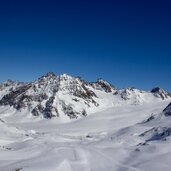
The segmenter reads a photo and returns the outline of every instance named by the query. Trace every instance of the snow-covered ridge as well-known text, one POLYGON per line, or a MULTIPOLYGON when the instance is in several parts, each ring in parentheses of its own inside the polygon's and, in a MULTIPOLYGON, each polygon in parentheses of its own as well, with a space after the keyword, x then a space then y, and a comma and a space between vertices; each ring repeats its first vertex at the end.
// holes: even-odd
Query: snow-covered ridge
POLYGON ((159 97, 163 99, 163 100, 171 97, 171 94, 159 87, 155 87, 157 88, 154 88, 150 91, 157 97, 159 97))
POLYGON ((124 104, 138 104, 156 101, 165 100, 171 98, 170 94, 162 89, 158 88, 153 89, 151 92, 142 91, 134 88, 116 89, 113 85, 102 79, 99 79, 95 82, 90 82, 86 81, 79 77, 73 77, 66 74, 59 75, 55 75, 53 72, 49 72, 36 80, 29 83, 16 82, 9 80, 0 85, 0 106, 9 106, 14 108, 19 111, 25 110, 29 111, 32 115, 36 116, 40 116, 45 118, 60 117, 65 119, 69 119, 81 117, 94 112, 103 110, 113 106, 124 104))
MULTIPOLYGON (((170 121, 171 113, 171 103, 168 104, 163 110, 163 111, 154 115, 154 114, 147 118, 146 120, 139 124, 143 128, 145 128, 145 131, 139 135, 143 140, 144 138, 145 143, 140 143, 140 145, 145 145, 149 142, 154 141, 168 140, 166 139, 171 136, 171 125, 170 121)), ((132 129, 135 131, 136 131, 136 129, 132 129)))

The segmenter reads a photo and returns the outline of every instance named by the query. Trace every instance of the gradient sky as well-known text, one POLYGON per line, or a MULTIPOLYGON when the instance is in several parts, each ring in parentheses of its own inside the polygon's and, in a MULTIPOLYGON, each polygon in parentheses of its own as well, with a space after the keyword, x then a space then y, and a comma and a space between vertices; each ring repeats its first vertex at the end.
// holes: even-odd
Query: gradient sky
POLYGON ((55 72, 56 74, 67 73, 74 76, 78 75, 90 81, 93 81, 101 77, 120 88, 130 86, 134 86, 141 89, 150 89, 155 86, 160 86, 171 92, 171 2, 168 0, 134 0, 120 0, 116 1, 100 0, 96 1, 92 0, 67 1, 37 0, 5 0, 0 2, 0 82, 9 78, 14 80, 27 81, 33 80, 49 71, 55 72))

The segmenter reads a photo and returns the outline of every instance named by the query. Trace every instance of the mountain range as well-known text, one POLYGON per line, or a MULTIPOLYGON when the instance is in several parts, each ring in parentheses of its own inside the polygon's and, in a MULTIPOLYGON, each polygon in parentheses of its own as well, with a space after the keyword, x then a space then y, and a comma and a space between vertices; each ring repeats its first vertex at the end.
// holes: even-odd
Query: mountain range
POLYGON ((0 85, 0 106, 9 106, 14 108, 15 110, 20 111, 26 110, 30 113, 35 116, 40 116, 44 118, 62 117, 67 119, 67 117, 71 119, 86 116, 91 113, 95 112, 111 107, 123 104, 124 103, 135 104, 148 103, 146 102, 165 100, 171 98, 171 94, 164 90, 158 87, 154 88, 148 92, 136 89, 132 87, 124 89, 118 89, 114 86, 103 79, 99 79, 95 82, 90 82, 86 81, 79 77, 74 77, 64 74, 57 76, 53 72, 49 72, 36 80, 28 83, 26 83, 8 80, 0 85))

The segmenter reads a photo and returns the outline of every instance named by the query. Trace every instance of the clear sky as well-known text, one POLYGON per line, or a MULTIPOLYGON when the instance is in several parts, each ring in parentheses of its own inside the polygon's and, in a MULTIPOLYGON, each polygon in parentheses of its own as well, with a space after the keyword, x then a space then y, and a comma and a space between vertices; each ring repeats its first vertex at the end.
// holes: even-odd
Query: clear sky
POLYGON ((155 86, 160 86, 171 92, 171 4, 170 0, 119 0, 115 1, 101 0, 81 0, 77 1, 73 0, 55 0, 5 0, 0 2, 0 83, 8 78, 16 80, 27 81, 33 80, 49 71, 53 71, 57 74, 66 73, 75 76, 79 75, 88 80, 93 81, 100 77, 105 79, 120 88, 130 86, 134 86, 141 89, 150 89, 155 86))

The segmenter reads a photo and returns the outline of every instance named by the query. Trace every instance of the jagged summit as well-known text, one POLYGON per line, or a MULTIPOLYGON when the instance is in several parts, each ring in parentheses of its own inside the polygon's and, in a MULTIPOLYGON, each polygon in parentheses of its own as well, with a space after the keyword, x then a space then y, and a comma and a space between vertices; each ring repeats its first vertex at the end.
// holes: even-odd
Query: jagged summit
POLYGON ((55 77, 57 75, 53 72, 49 72, 44 76, 47 77, 55 77))
POLYGON ((107 92, 112 92, 116 90, 116 86, 115 88, 113 85, 102 79, 98 79, 96 82, 96 85, 97 83, 100 87, 101 85, 101 88, 105 90, 107 92))
POLYGON ((89 83, 94 89, 104 91, 107 93, 115 92, 116 90, 116 89, 113 85, 102 79, 97 79, 97 81, 95 82, 89 83))
POLYGON ((55 73, 51 72, 49 72, 39 78, 38 80, 46 80, 49 79, 47 80, 53 79, 57 77, 55 73))
POLYGON ((119 96, 122 100, 127 101, 131 101, 131 103, 133 99, 134 102, 132 103, 137 104, 144 101, 146 97, 146 96, 150 96, 152 94, 148 94, 147 92, 137 89, 133 87, 129 87, 127 88, 118 90, 113 94, 119 96))
POLYGON ((154 92, 158 92, 162 89, 159 87, 155 87, 150 91, 154 93, 154 92))
POLYGON ((3 84, 7 86, 9 86, 13 84, 14 83, 16 82, 10 79, 7 80, 3 83, 3 84))
POLYGON ((163 89, 159 87, 156 87, 152 89, 151 92, 152 94, 153 92, 154 96, 159 97, 161 97, 163 100, 171 97, 171 94, 166 91, 163 89))
POLYGON ((26 84, 23 82, 16 81, 9 79, 0 84, 0 86, 8 87, 9 86, 16 84, 26 84))
POLYGON ((0 106, 9 106, 14 108, 20 111, 27 110, 35 116, 42 116, 46 118, 58 117, 63 116, 70 118, 76 118, 81 117, 93 112, 105 109, 114 105, 118 105, 122 103, 135 104, 139 104, 145 102, 149 102, 157 100, 163 100, 171 98, 170 94, 162 89, 158 88, 153 89, 151 92, 142 91, 134 88, 118 89, 114 86, 103 79, 99 79, 95 82, 89 82, 84 80, 80 77, 74 77, 67 74, 56 75, 52 71, 47 73, 36 80, 29 83, 24 83, 16 82, 9 80, 4 83, 0 85, 0 106))

